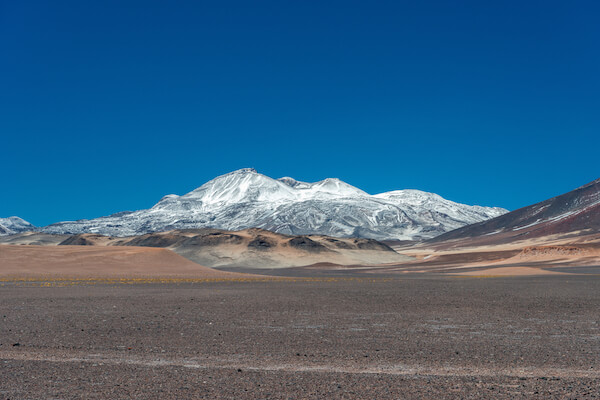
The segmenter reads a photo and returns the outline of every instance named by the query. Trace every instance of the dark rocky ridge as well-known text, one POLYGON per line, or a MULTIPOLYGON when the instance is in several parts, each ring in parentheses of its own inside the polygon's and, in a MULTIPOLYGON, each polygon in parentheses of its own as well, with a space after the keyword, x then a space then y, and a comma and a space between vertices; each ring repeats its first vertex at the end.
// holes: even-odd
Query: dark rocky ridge
MULTIPOLYGON (((80 234, 69 236, 64 235, 53 243, 47 244, 94 246, 134 246, 167 248, 199 264, 211 267, 231 267, 280 268, 293 266, 310 265, 321 262, 337 263, 343 265, 366 264, 370 265, 404 261, 412 259, 395 252, 391 247, 374 239, 352 238, 336 238, 318 235, 288 235, 276 233, 258 228, 254 228, 238 231, 228 231, 209 228, 166 231, 128 237, 113 237, 96 234, 80 234)), ((35 244, 23 239, 22 244, 35 244)))
POLYGON ((90 246, 97 245, 96 240, 106 238, 102 235, 94 234, 80 234, 71 236, 59 243, 59 245, 75 245, 90 246))
POLYGON ((262 235, 257 235, 256 238, 249 242, 248 245, 249 248, 253 248, 259 250, 267 250, 276 246, 278 244, 273 240, 272 240, 267 237, 262 235))
POLYGON ((427 241, 425 243, 438 243, 448 241, 477 238, 483 243, 508 242, 552 235, 565 235, 574 234, 578 235, 600 233, 600 178, 572 191, 530 206, 525 207, 486 221, 466 226, 441 235, 427 241))
POLYGON ((318 253, 327 250, 327 248, 321 244, 316 242, 305 236, 301 236, 290 239, 286 243, 292 247, 310 252, 314 252, 318 253))
MULTIPOLYGON (((211 229, 191 229, 187 230, 177 230, 153 233, 137 236, 121 238, 114 238, 97 234, 80 234, 69 236, 58 245, 97 245, 101 242, 108 242, 108 245, 115 246, 170 247, 180 245, 195 246, 199 247, 232 244, 238 245, 244 243, 246 237, 240 233, 211 229)), ((256 228, 244 231, 254 236, 247 244, 249 248, 262 250, 276 248, 279 240, 285 246, 310 252, 330 251, 330 249, 394 251, 390 246, 377 240, 360 238, 341 239, 315 235, 311 236, 304 235, 298 236, 279 234, 256 228)))

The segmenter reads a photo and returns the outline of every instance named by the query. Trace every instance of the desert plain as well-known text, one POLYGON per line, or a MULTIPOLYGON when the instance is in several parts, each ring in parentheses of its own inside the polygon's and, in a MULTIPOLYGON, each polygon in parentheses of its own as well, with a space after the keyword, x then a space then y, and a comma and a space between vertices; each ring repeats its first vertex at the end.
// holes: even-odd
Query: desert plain
POLYGON ((410 261, 400 264, 339 266, 325 263, 293 268, 220 271, 198 265, 166 249, 138 247, 0 245, 0 385, 0 399, 84 399, 127 398, 162 399, 202 398, 211 399, 364 399, 422 399, 488 398, 591 399, 600 397, 600 274, 589 253, 550 250, 552 262, 537 249, 534 260, 524 260, 523 249, 471 252, 453 249, 413 250, 410 261), (569 266, 568 257, 588 257, 584 267, 569 266))

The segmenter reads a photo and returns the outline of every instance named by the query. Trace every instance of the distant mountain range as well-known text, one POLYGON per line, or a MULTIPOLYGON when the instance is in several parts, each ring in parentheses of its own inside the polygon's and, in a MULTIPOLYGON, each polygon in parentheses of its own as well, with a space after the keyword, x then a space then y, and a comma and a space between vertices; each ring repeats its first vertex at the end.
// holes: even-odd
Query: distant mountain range
POLYGON ((316 234, 340 237, 357 237, 379 239, 417 240, 431 238, 460 227, 490 219, 505 214, 507 210, 495 207, 470 206, 449 201, 435 194, 414 190, 400 190, 371 195, 338 179, 330 178, 314 183, 301 182, 289 177, 274 179, 261 174, 253 169, 242 169, 218 177, 185 195, 167 195, 150 209, 119 213, 95 219, 61 222, 35 229, 46 233, 65 234, 95 233, 112 236, 130 236, 175 229, 214 228, 228 230, 239 230, 251 228, 260 228, 283 234, 297 235, 316 234))
POLYGON ((492 243, 496 244, 544 237, 552 235, 556 237, 580 236, 600 233, 600 178, 572 191, 544 201, 507 213, 495 218, 463 227, 441 235, 428 241, 432 243, 459 241, 469 241, 473 244, 475 239, 478 245, 492 243))
POLYGON ((14 216, 7 218, 0 218, 0 235, 9 235, 29 231, 36 230, 36 227, 28 222, 18 217, 14 216))

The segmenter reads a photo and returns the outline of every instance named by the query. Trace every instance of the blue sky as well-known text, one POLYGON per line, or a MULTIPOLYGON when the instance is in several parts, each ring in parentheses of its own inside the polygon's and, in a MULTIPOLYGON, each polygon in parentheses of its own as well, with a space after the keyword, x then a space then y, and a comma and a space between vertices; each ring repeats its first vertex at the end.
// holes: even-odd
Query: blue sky
POLYGON ((18 215, 37 225, 149 207, 167 193, 185 194, 215 176, 243 167, 252 167, 271 177, 291 176, 308 182, 336 176, 370 193, 409 188, 435 192, 453 201, 515 209, 572 189, 599 177, 600 113, 600 7, 597 2, 512 1, 417 1, 282 1, 159 2, 147 1, 30 1, 0 2, 0 128, 3 172, 0 188, 0 216, 18 215))

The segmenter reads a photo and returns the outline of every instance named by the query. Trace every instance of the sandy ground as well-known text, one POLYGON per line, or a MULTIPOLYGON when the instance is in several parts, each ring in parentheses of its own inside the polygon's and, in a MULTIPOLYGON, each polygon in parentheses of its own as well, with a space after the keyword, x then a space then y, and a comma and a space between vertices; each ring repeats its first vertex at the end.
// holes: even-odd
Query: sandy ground
POLYGON ((142 247, 63 246, 1 245, 0 250, 0 278, 61 278, 65 277, 78 278, 152 277, 211 278, 244 278, 246 275, 214 270, 192 262, 166 249, 142 247))
POLYGON ((334 252, 327 252, 315 254, 309 254, 290 248, 280 248, 269 252, 249 250, 244 246, 219 245, 209 249, 203 248, 173 248, 173 251, 189 259, 217 268, 243 268, 248 267, 256 269, 267 269, 286 268, 310 265, 325 262, 334 263, 340 265, 356 264, 369 265, 378 265, 382 263, 403 262, 411 258, 392 252, 365 250, 349 250, 339 249, 334 252))
POLYGON ((464 272, 450 272, 456 275, 473 276, 522 276, 545 275, 569 275, 568 273, 549 270, 540 268, 522 267, 496 267, 498 268, 481 269, 464 272))
POLYGON ((215 270, 198 265, 166 249, 145 247, 0 245, 0 399, 93 399, 116 398, 171 399, 189 398, 230 399, 343 399, 366 398, 391 399, 480 399, 485 398, 600 399, 600 277, 595 243, 581 243, 577 246, 545 247, 538 242, 527 246, 489 246, 470 250, 416 249, 414 262, 373 266, 322 263, 303 267, 273 270, 242 268, 236 270, 307 278, 281 280, 215 270), (107 279, 138 277, 153 279, 121 281, 107 279))
POLYGON ((385 279, 322 279, 291 281, 119 285, 85 285, 40 287, 44 282, 4 282, 0 289, 0 399, 94 399, 117 398, 161 399, 201 398, 214 399, 423 399, 575 399, 600 398, 600 276, 550 276, 483 279, 468 277, 436 277, 423 275, 419 278, 385 279))
POLYGON ((361 264, 366 265, 407 261, 412 258, 397 253, 382 243, 367 239, 351 238, 334 238, 320 235, 296 236, 284 235, 260 229, 253 228, 237 231, 227 231, 212 229, 186 230, 176 230, 129 237, 110 237, 97 234, 57 235, 30 232, 7 236, 0 236, 0 244, 54 246, 63 242, 67 245, 106 246, 136 246, 166 248, 196 263, 209 267, 250 267, 256 269, 266 269, 296 267, 325 262, 347 265, 361 264), (300 243, 292 241, 300 239, 300 243))
POLYGON ((23 233, 14 235, 0 236, 0 244, 27 245, 36 245, 53 246, 57 245, 61 242, 69 237, 69 235, 48 234, 36 232, 25 232, 23 233))
POLYGON ((512 275, 516 276, 531 275, 544 275, 560 273, 585 273, 586 267, 590 272, 595 271, 600 264, 600 236, 596 235, 578 236, 576 232, 568 236, 556 235, 493 245, 479 245, 478 237, 472 241, 464 240, 457 242, 436 243, 432 245, 426 244, 399 245, 394 247, 396 251, 416 258, 412 262, 383 266, 371 272, 388 273, 392 272, 411 273, 440 273, 474 275, 512 275))
POLYGON ((503 243, 489 244, 491 243, 480 244, 480 238, 465 239, 461 240, 436 243, 421 243, 415 242, 405 245, 393 245, 392 248, 404 254, 408 254, 415 257, 423 257, 433 253, 453 254, 487 252, 492 251, 520 251, 526 247, 535 246, 589 246, 600 247, 600 235, 596 234, 586 235, 579 232, 573 232, 568 235, 552 235, 523 240, 517 240, 507 243, 503 243))
MULTIPOLYGON (((323 262, 335 263, 345 265, 352 264, 375 265, 383 263, 410 261, 410 257, 399 254, 386 247, 383 251, 378 244, 374 246, 365 239, 343 238, 333 238, 319 235, 295 236, 296 238, 305 238, 318 248, 310 246, 292 246, 288 243, 293 236, 284 235, 260 229, 247 229, 238 231, 217 231, 220 235, 200 236, 190 242, 177 241, 167 248, 199 264, 217 268, 230 267, 248 267, 256 269, 266 269, 285 268, 303 266, 323 262), (259 239, 267 246, 253 246, 249 244, 259 239), (224 236, 235 236, 235 240, 219 241, 224 236)), ((198 231, 172 231, 150 234, 156 238, 171 236, 186 236, 190 238, 198 235, 198 231)), ((100 237, 94 240, 100 244, 111 244, 104 238, 100 237)), ((113 238, 112 243, 124 239, 113 238)))

